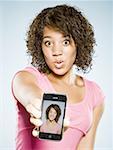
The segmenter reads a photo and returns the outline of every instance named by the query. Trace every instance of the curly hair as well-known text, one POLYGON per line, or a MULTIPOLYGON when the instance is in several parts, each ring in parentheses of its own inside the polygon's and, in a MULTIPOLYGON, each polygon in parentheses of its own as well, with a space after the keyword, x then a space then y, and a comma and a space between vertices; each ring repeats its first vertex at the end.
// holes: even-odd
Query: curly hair
POLYGON ((51 104, 46 110, 46 119, 49 119, 49 110, 50 112, 51 108, 54 108, 57 113, 57 115, 55 119, 55 120, 57 123, 61 114, 61 110, 59 106, 60 105, 55 104, 51 104))
POLYGON ((85 74, 87 72, 88 68, 91 69, 92 63, 92 58, 94 51, 95 40, 94 35, 93 27, 84 16, 80 10, 73 8, 75 7, 64 5, 58 5, 54 7, 47 8, 41 11, 41 13, 39 13, 33 21, 29 28, 30 28, 28 32, 27 33, 27 41, 26 39, 27 45, 27 53, 32 57, 32 61, 31 64, 37 68, 40 72, 46 73, 51 71, 47 65, 45 61, 44 56, 42 51, 42 47, 43 33, 44 27, 51 27, 61 32, 66 35, 71 35, 74 41, 77 46, 77 53, 76 58, 74 64, 76 64, 78 70, 82 70, 85 74))

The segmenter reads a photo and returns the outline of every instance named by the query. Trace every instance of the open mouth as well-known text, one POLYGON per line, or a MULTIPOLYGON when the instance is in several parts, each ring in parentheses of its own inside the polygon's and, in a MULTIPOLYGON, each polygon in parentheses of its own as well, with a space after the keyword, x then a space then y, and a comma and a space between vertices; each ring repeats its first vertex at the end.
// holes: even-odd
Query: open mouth
POLYGON ((64 63, 64 61, 57 61, 54 63, 56 68, 59 69, 63 67, 64 63))

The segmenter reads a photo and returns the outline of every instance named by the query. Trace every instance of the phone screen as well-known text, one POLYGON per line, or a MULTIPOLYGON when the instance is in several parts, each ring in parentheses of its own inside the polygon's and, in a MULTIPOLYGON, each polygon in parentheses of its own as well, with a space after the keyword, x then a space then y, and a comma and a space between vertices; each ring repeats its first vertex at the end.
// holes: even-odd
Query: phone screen
POLYGON ((66 103, 67 99, 66 95, 58 94, 50 94, 46 93, 43 95, 42 108, 42 113, 41 118, 43 123, 39 128, 39 138, 42 139, 55 140, 57 141, 62 139, 63 131, 63 126, 65 114, 66 103))

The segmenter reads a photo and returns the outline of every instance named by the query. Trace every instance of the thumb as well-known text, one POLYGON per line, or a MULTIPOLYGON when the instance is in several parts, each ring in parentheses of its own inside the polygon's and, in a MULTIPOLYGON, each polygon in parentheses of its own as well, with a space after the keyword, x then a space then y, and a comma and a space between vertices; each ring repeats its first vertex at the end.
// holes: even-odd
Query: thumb
POLYGON ((70 123, 70 119, 69 118, 65 118, 64 121, 64 130, 65 132, 68 128, 70 123))

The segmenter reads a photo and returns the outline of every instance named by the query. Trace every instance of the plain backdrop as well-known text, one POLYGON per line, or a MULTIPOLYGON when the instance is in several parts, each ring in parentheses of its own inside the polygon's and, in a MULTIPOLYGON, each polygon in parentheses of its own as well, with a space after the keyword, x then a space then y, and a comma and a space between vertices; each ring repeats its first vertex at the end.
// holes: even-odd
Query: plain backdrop
POLYGON ((14 100, 12 100, 11 89, 11 81, 14 75, 18 70, 23 68, 29 64, 29 58, 26 53, 26 32, 28 31, 28 27, 32 21, 35 16, 44 8, 51 6, 55 6, 57 4, 64 4, 64 3, 79 7, 94 27, 95 34, 97 45, 95 48, 96 52, 95 52, 93 64, 93 68, 91 72, 85 75, 88 79, 96 81, 100 85, 106 96, 105 103, 105 110, 97 130, 96 140, 95 145, 95 150, 112 150, 113 148, 112 143, 113 139, 112 138, 113 122, 112 117, 113 119, 112 110, 113 109, 112 102, 112 91, 113 93, 112 80, 112 49, 112 25, 113 27, 112 20, 112 13, 113 5, 112 1, 84 1, 86 0, 80 1, 37 1, 39 0, 31 1, 7 1, 3 0, 5 1, 0 1, 0 150, 15 150, 15 144, 16 122, 17 124, 16 116, 16 112, 14 100))

